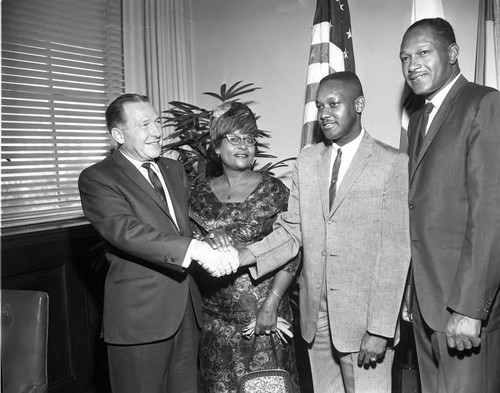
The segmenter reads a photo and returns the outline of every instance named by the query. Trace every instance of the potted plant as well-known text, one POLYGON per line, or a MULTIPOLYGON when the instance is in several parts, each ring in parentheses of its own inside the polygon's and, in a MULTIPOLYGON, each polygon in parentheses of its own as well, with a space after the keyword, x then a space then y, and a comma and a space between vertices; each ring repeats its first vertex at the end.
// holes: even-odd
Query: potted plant
MULTIPOLYGON (((169 109, 162 111, 162 122, 164 127, 173 127, 175 131, 166 138, 168 142, 162 148, 162 152, 176 152, 179 160, 183 163, 191 183, 212 176, 216 176, 220 174, 221 169, 210 143, 209 123, 213 110, 208 110, 189 103, 178 101, 171 101, 169 109)), ((209 92, 202 93, 216 99, 222 103, 227 101, 238 100, 240 96, 256 91, 260 88, 251 83, 242 84, 241 80, 227 88, 226 84, 221 84, 219 93, 209 92)), ((287 166, 287 162, 296 158, 288 158, 274 163, 269 162, 256 171, 263 172, 268 172, 272 174, 272 170, 280 167, 287 166)), ((255 158, 276 158, 276 156, 266 153, 269 147, 268 143, 259 142, 255 158)), ((270 132, 259 129, 259 137, 270 138, 270 132)), ((252 101, 246 101, 247 106, 252 101)), ((255 168, 256 163, 252 164, 255 168)))

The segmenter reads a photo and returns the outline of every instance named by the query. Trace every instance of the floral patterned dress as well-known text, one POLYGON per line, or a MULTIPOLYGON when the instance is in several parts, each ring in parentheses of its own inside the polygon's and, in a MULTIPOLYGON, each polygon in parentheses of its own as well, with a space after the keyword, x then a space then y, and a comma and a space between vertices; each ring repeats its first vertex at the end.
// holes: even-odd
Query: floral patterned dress
MULTIPOLYGON (((275 368, 270 343, 268 336, 257 336, 253 359, 249 364, 250 353, 253 342, 242 335, 242 330, 256 318, 256 313, 267 296, 273 280, 273 275, 255 281, 250 276, 247 269, 239 269, 237 273, 222 278, 213 278, 199 269, 198 277, 203 297, 203 322, 200 354, 201 364, 201 388, 204 393, 236 392, 239 378, 248 370, 253 371, 268 368, 275 368)), ((260 240, 272 231, 272 226, 279 212, 286 210, 289 192, 282 182, 264 173, 260 183, 244 202, 221 202, 212 191, 208 181, 198 183, 193 190, 190 201, 190 215, 195 225, 194 231, 200 239, 202 234, 217 228, 223 228, 238 245, 248 245, 260 240)), ((298 380, 293 342, 285 344, 275 337, 279 365, 289 372, 295 385, 295 391, 298 391, 298 380)), ((283 296, 277 315, 292 323, 292 316, 288 296, 283 296)), ((282 268, 292 274, 296 273, 298 261, 294 260, 282 268)))

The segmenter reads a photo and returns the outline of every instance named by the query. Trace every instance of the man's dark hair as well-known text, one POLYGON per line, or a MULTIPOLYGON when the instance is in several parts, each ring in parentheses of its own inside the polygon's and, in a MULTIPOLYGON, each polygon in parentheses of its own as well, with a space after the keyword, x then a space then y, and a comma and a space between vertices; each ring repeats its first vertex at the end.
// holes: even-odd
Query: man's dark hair
POLYGON ((357 97, 364 95, 361 83, 358 77, 354 72, 348 71, 342 71, 340 72, 336 72, 328 75, 322 78, 319 84, 320 85, 325 82, 331 80, 341 81, 347 83, 357 97))
POLYGON ((446 47, 452 44, 456 43, 455 33, 450 23, 442 18, 428 18, 417 21, 410 26, 405 33, 404 37, 411 31, 417 28, 424 28, 429 30, 434 38, 442 43, 446 47))
POLYGON ((106 111, 106 123, 108 131, 111 133, 111 130, 116 127, 123 127, 127 121, 124 110, 124 106, 129 103, 136 103, 149 102, 148 97, 139 94, 127 93, 120 96, 113 101, 108 107, 106 111))

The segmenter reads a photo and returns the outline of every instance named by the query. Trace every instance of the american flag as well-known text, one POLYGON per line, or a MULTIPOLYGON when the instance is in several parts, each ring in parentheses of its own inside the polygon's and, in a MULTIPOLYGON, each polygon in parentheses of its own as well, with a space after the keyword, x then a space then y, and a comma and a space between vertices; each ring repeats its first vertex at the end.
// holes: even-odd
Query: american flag
POLYGON ((302 136, 302 146, 316 142, 321 139, 316 123, 317 111, 315 104, 316 94, 319 82, 324 76, 335 72, 348 70, 355 72, 355 68, 351 26, 349 8, 347 0, 317 0, 316 10, 313 23, 312 36, 307 79, 306 95, 302 136))
POLYGON ((475 82, 498 89, 500 88, 500 0, 480 0, 479 11, 478 32, 476 58, 475 82))

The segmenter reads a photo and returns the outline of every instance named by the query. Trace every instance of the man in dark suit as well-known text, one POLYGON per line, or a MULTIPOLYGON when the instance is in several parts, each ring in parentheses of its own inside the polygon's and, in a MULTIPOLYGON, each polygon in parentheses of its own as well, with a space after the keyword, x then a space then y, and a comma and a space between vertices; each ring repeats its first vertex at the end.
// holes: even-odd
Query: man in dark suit
POLYGON ((192 239, 187 207, 188 193, 187 181, 182 163, 161 157, 162 132, 160 118, 146 97, 134 94, 124 94, 111 103, 106 112, 107 127, 119 147, 111 156, 83 171, 78 180, 84 214, 104 239, 110 266, 105 285, 103 330, 107 344, 111 386, 113 391, 119 393, 158 393, 197 392, 197 361, 201 298, 196 284, 186 271, 192 260, 202 261, 202 266, 214 275, 228 274, 233 270, 230 259, 231 253, 218 253, 206 243, 192 239))
POLYGON ((500 94, 497 90, 468 82, 461 74, 458 62, 459 49, 451 26, 442 18, 419 20, 407 30, 402 40, 400 56, 404 77, 414 92, 425 97, 426 106, 412 115, 409 126, 409 174, 410 182, 409 197, 412 256, 413 289, 412 312, 422 388, 423 393, 464 392, 498 393, 500 389, 500 303, 498 292, 500 281, 500 94))

